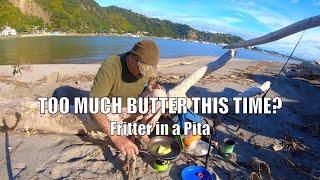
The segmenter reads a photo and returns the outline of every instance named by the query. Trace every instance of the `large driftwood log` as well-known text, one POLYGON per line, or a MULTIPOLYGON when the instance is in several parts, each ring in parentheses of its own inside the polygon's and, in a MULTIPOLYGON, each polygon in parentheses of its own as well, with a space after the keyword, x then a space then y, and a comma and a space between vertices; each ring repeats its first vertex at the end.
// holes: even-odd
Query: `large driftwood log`
MULTIPOLYGON (((269 89, 271 88, 271 82, 269 81, 267 81, 262 84, 263 85, 251 87, 244 91, 245 92, 240 93, 236 96, 235 97, 239 97, 244 98, 254 97, 258 95, 260 95, 265 92, 269 89)), ((234 97, 230 97, 229 99, 228 97, 229 106, 234 106, 234 102, 233 99, 234 97)))
POLYGON ((252 87, 241 93, 236 97, 251 97, 264 93, 262 92, 266 92, 269 88, 270 90, 271 84, 271 82, 269 81, 267 81, 260 86, 258 86, 252 87))
POLYGON ((276 31, 270 33, 266 35, 256 38, 242 42, 237 43, 225 46, 223 47, 225 48, 232 49, 241 47, 245 47, 263 44, 275 41, 280 39, 291 35, 301 31, 319 26, 320 26, 320 15, 305 19, 285 27, 276 31))
POLYGON ((89 131, 96 131, 100 129, 95 122, 90 119, 89 115, 85 114, 81 115, 69 114, 62 114, 58 113, 54 115, 48 114, 40 114, 40 104, 37 100, 23 99, 1 99, 0 102, 1 113, 0 114, 0 127, 7 129, 22 130, 20 131, 38 130, 48 132, 62 133, 69 134, 83 134, 89 131))

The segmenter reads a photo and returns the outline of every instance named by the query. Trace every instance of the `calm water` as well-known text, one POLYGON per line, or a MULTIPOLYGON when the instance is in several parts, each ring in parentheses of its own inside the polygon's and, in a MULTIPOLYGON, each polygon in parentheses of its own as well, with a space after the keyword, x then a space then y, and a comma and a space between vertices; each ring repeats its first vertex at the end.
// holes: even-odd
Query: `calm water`
MULTIPOLYGON (((135 42, 138 42, 142 38, 112 37, 34 37, 32 38, 19 38, 3 40, 0 40, 0 64, 15 64, 20 63, 20 59, 23 58, 23 63, 38 64, 81 63, 87 63, 101 61, 111 55, 120 54, 131 49, 135 42)), ((154 40, 160 48, 161 58, 191 56, 220 56, 227 51, 216 45, 197 43, 185 41, 158 39, 156 37, 154 40)), ((280 57, 268 55, 258 52, 241 49, 239 49, 236 57, 241 58, 258 60, 279 61, 284 61, 284 59, 280 57)))

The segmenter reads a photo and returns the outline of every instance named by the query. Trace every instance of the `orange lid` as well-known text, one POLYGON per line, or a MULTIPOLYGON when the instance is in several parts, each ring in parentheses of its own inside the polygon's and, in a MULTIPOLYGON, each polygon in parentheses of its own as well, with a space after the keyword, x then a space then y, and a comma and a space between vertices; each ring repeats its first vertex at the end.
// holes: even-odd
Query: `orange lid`
POLYGON ((198 141, 202 138, 201 137, 200 135, 191 135, 193 134, 189 135, 185 140, 184 138, 184 144, 188 146, 191 144, 192 144, 192 142, 198 141))

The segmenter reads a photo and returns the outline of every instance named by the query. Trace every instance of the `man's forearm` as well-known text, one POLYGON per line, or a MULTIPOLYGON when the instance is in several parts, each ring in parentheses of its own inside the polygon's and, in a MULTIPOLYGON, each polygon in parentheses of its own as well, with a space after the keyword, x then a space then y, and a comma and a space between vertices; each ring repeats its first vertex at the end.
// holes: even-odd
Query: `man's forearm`
POLYGON ((101 113, 96 113, 98 114, 92 114, 90 115, 95 122, 97 122, 97 124, 101 127, 103 132, 108 136, 110 136, 110 122, 109 118, 105 115, 101 113))
POLYGON ((97 122, 97 124, 101 127, 103 132, 109 137, 115 148, 116 148, 122 152, 124 154, 138 154, 139 152, 137 146, 128 139, 125 137, 117 135, 111 135, 110 132, 110 118, 105 115, 101 113, 97 113, 99 114, 91 114, 92 119, 97 122))

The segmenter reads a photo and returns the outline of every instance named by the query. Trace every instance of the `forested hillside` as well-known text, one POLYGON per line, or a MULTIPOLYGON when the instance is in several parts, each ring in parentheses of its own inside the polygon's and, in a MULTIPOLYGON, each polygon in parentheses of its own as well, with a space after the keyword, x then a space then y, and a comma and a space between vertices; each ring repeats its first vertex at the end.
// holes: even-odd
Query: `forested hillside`
POLYGON ((16 28, 16 30, 20 32, 26 30, 27 27, 30 26, 43 26, 44 24, 43 20, 40 18, 32 16, 26 15, 25 15, 21 12, 19 8, 14 7, 11 3, 8 2, 8 0, 0 0, 0 27, 2 27, 6 25, 16 28))
MULTIPOLYGON (((47 27, 50 31, 60 31, 72 33, 109 33, 111 30, 120 33, 126 32, 135 33, 138 31, 145 32, 149 32, 148 35, 162 37, 170 37, 184 39, 189 39, 219 43, 225 43, 227 44, 242 41, 240 37, 227 34, 221 34, 199 31, 187 25, 176 23, 166 20, 161 20, 154 18, 149 18, 143 15, 121 8, 113 6, 106 7, 102 7, 93 0, 32 0, 49 15, 49 23, 45 23, 41 18, 23 14, 19 10, 19 8, 15 7, 7 0, 0 0, 0 8, 1 12, 0 19, 0 26, 7 25, 16 28, 19 32, 33 26, 47 27)), ((28 1, 14 0, 10 1, 17 1, 20 3, 29 3, 28 1)))
POLYGON ((194 39, 202 41, 207 41, 219 43, 228 43, 226 44, 242 41, 243 39, 237 36, 226 34, 221 34, 205 32, 196 30, 185 24, 174 23, 170 21, 166 20, 161 20, 154 18, 149 18, 143 15, 121 8, 113 6, 109 6, 104 9, 110 14, 117 16, 125 17, 130 23, 133 27, 133 31, 141 30, 149 32, 155 36, 167 36, 177 38, 190 39, 194 39))

